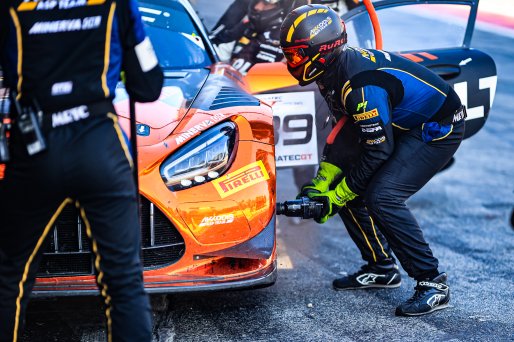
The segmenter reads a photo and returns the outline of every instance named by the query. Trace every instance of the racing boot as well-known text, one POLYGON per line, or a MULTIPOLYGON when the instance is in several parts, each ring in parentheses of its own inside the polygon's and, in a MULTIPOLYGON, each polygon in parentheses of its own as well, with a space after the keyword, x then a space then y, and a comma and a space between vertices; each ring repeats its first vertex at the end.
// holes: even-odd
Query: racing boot
POLYGON ((411 298, 404 303, 397 307, 395 312, 397 316, 417 316, 427 314, 437 310, 443 309, 447 307, 450 299, 450 292, 449 287, 447 284, 447 277, 446 273, 442 273, 432 280, 419 281, 415 289, 415 293, 412 298, 411 298))
POLYGON ((399 272, 398 267, 395 263, 384 265, 380 265, 376 264, 372 265, 364 265, 358 272, 341 278, 335 279, 333 282, 333 288, 337 290, 363 289, 368 288, 395 288, 401 286, 401 276, 399 272))

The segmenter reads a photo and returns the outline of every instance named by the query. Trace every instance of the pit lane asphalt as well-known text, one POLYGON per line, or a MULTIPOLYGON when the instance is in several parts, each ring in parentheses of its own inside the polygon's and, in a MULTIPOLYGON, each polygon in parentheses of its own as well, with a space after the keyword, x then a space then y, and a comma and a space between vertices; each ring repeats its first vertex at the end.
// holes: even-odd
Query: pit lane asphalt
MULTIPOLYGON (((338 292, 331 289, 331 281, 345 272, 352 272, 358 269, 361 263, 356 249, 338 218, 321 225, 306 221, 300 224, 281 216, 278 225, 279 278, 274 286, 261 290, 198 294, 171 295, 159 306, 154 306, 154 341, 480 341, 514 341, 514 230, 508 225, 510 213, 514 206, 514 121, 512 117, 512 105, 514 101, 514 38, 477 30, 473 39, 473 46, 490 54, 496 61, 499 75, 496 98, 486 125, 478 134, 463 143, 456 155, 456 162, 453 167, 437 176, 408 202, 441 264, 441 269, 447 271, 452 292, 451 308, 427 316, 415 318, 398 318, 394 316, 394 306, 411 296, 415 284, 402 273, 404 281, 399 289, 338 292)), ((99 298, 62 298, 49 300, 33 300, 29 306, 26 329, 21 341, 104 341, 102 312, 99 298)), ((278 177, 278 201, 290 199, 296 195, 290 170, 280 170, 278 177)))

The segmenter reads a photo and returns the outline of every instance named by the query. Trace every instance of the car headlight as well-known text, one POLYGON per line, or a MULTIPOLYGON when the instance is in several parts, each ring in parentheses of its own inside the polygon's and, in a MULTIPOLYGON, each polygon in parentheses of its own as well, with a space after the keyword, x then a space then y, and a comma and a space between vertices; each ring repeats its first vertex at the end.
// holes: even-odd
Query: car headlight
POLYGON ((164 161, 160 167, 160 173, 163 180, 170 190, 176 191, 188 188, 192 186, 198 185, 219 177, 228 169, 230 158, 235 147, 236 135, 236 125, 231 122, 225 122, 210 129, 188 143, 179 150, 164 161))

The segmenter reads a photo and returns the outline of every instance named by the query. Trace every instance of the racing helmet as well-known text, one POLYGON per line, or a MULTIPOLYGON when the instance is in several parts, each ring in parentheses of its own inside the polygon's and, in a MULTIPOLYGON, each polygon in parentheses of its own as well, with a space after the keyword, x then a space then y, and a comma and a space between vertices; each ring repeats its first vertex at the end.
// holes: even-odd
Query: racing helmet
POLYGON ((314 81, 322 75, 329 64, 346 48, 347 38, 345 24, 334 10, 324 5, 304 5, 294 10, 286 16, 281 27, 280 38, 280 44, 287 62, 287 67, 292 76, 296 78, 301 86, 306 85, 314 81))
POLYGON ((274 26, 280 26, 286 14, 287 13, 282 5, 285 0, 251 0, 249 6, 248 13, 248 17, 249 21, 253 28, 256 32, 261 33, 266 31, 270 29, 274 26), (261 1, 267 5, 275 5, 274 7, 264 10, 258 10, 254 7, 261 1))

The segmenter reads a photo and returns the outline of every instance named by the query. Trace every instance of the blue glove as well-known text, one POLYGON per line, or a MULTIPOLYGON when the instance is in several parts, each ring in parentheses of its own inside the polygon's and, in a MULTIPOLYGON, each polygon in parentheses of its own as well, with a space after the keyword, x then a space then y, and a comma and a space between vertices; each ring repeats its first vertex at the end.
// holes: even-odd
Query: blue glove
POLYGON ((320 212, 320 217, 314 218, 316 222, 320 223, 324 223, 331 217, 337 214, 342 207, 346 205, 347 202, 353 200, 357 195, 350 189, 346 183, 346 176, 336 187, 334 190, 330 190, 322 193, 313 193, 309 195, 309 198, 323 203, 323 209, 321 213, 320 212))
POLYGON ((310 183, 303 185, 301 191, 296 198, 298 199, 302 197, 310 197, 312 194, 321 193, 328 191, 331 184, 337 178, 342 174, 342 170, 338 167, 334 165, 327 162, 321 162, 316 177, 312 179, 310 183))

